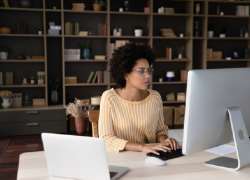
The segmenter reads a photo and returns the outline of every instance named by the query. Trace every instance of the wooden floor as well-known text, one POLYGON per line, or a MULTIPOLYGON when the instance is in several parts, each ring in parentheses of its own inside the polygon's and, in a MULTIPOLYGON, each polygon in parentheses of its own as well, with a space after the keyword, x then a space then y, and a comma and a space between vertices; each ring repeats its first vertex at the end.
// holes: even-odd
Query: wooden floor
MULTIPOLYGON (((17 176, 17 172, 19 159, 19 155, 25 152, 42 151, 43 151, 43 147, 41 137, 41 135, 31 135, 27 136, 23 136, 5 137, 0 137, 0 180, 16 180, 17 176)), ((91 136, 91 133, 89 133, 84 136, 91 136)), ((74 132, 73 135, 75 135, 74 132)))

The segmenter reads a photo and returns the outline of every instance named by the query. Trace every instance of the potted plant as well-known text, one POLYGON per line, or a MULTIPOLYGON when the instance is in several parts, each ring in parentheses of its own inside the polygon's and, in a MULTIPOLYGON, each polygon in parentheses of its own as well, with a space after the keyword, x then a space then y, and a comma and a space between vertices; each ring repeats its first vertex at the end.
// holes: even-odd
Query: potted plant
POLYGON ((86 43, 78 44, 77 44, 83 51, 83 58, 87 59, 91 59, 92 57, 92 42, 88 40, 86 43))
POLYGON ((40 26, 38 29, 38 34, 41 35, 42 35, 42 28, 40 26))
POLYGON ((211 23, 209 24, 208 25, 208 37, 213 37, 214 33, 214 29, 215 25, 211 23))
POLYGON ((76 118, 75 119, 76 130, 78 134, 84 134, 87 130, 87 124, 89 120, 88 119, 88 113, 91 108, 91 107, 88 102, 83 105, 79 103, 77 103, 78 99, 76 97, 74 103, 69 103, 66 107, 65 105, 66 111, 66 115, 71 115, 76 118))
POLYGON ((5 60, 3 59, 7 59, 8 54, 10 51, 11 50, 6 47, 0 47, 0 59, 5 60))
POLYGON ((159 77, 159 82, 163 82, 163 76, 161 74, 159 77))
POLYGON ((30 80, 32 85, 33 84, 35 83, 35 76, 31 76, 30 80))
POLYGON ((59 87, 60 83, 60 77, 58 77, 54 79, 50 79, 48 83, 48 86, 51 92, 51 98, 52 104, 57 104, 58 102, 58 93, 57 91, 59 87))
POLYGON ((142 26, 135 26, 134 28, 135 36, 142 36, 143 28, 142 26))
POLYGON ((101 11, 101 7, 106 7, 105 4, 106 3, 101 0, 94 0, 93 5, 93 10, 96 11, 101 11))
POLYGON ((12 92, 10 91, 2 90, 4 91, 0 91, 0 96, 2 99, 3 100, 2 105, 3 108, 7 108, 10 107, 11 103, 12 105, 12 99, 10 99, 12 96, 12 92))

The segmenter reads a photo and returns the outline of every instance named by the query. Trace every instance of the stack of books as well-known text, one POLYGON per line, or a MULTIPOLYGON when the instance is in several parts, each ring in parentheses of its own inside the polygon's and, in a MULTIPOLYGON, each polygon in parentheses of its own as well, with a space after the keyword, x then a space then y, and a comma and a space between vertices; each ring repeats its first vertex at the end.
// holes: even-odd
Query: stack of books
POLYGON ((79 33, 79 23, 75 22, 74 23, 66 22, 65 25, 65 34, 68 35, 78 35, 79 33))
POLYGON ((108 83, 108 72, 106 71, 95 71, 97 72, 91 71, 87 80, 87 83, 108 83))
POLYGON ((45 98, 40 98, 38 99, 33 99, 33 106, 45 106, 46 105, 45 100, 45 98))
POLYGON ((85 7, 84 3, 72 3, 72 7, 73 5, 72 10, 84 11, 85 7))
POLYGON ((88 36, 88 31, 80 31, 79 36, 88 36))
POLYGON ((13 72, 0 72, 0 85, 13 85, 13 72))
POLYGON ((172 48, 166 47, 166 58, 170 60, 172 59, 172 48))

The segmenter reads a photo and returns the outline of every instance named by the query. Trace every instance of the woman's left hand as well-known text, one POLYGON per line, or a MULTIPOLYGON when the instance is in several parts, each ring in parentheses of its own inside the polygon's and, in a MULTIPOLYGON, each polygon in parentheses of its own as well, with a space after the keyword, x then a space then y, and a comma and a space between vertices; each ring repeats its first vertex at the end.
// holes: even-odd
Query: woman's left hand
POLYGON ((162 138, 160 141, 162 145, 165 145, 169 147, 173 150, 174 148, 174 150, 179 149, 179 144, 175 139, 171 138, 165 138, 167 139, 163 138, 165 139, 162 138))

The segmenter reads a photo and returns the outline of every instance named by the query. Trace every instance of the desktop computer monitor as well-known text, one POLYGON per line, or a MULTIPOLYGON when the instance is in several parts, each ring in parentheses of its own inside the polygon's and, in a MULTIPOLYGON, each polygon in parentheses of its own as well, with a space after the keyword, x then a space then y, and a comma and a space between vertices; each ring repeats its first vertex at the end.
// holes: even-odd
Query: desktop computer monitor
POLYGON ((250 129, 250 68, 233 68, 231 69, 221 69, 199 70, 192 70, 188 72, 188 76, 186 102, 184 129, 183 146, 182 148, 183 154, 187 155, 224 144, 230 142, 235 141, 235 143, 238 159, 222 158, 218 158, 205 163, 229 169, 237 170, 250 163, 250 143, 249 139, 250 129))

